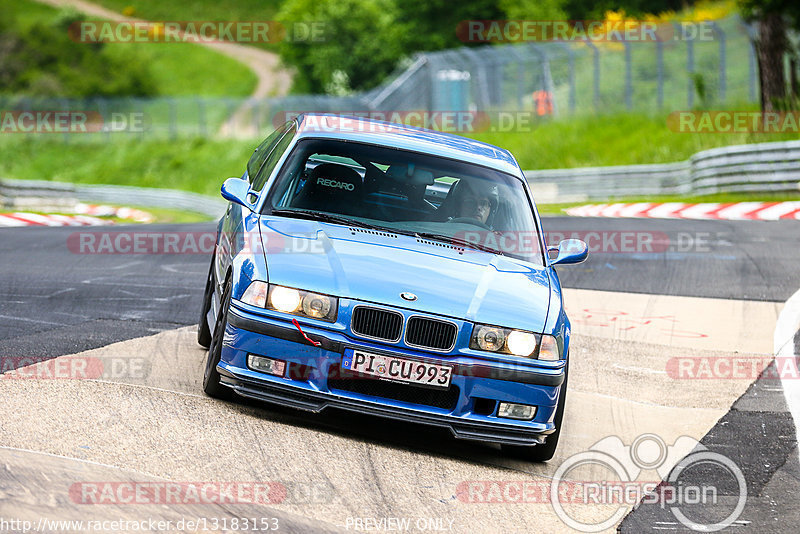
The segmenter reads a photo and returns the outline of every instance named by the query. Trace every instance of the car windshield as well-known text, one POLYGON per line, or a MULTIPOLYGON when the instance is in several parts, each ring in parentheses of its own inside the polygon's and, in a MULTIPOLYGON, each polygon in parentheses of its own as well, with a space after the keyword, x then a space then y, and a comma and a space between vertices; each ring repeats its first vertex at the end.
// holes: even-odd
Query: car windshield
POLYGON ((543 258, 536 222, 524 188, 519 179, 500 171, 455 160, 382 146, 325 139, 304 139, 297 144, 278 176, 265 205, 265 210, 281 215, 303 217, 377 228, 501 254, 541 265, 543 258))

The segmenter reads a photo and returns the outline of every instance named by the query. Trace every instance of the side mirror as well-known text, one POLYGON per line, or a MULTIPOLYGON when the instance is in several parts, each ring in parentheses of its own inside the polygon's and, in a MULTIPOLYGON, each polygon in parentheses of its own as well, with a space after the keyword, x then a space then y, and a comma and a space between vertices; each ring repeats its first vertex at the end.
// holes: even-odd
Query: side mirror
POLYGON ((228 178, 222 185, 221 192, 222 197, 231 202, 239 204, 247 208, 252 210, 253 204, 248 199, 248 194, 250 189, 249 182, 237 177, 228 178))
POLYGON ((556 265, 577 264, 585 261, 588 256, 588 247, 586 243, 581 240, 574 239, 561 240, 557 247, 549 247, 548 252, 552 251, 558 253, 556 258, 551 261, 551 265, 556 265))

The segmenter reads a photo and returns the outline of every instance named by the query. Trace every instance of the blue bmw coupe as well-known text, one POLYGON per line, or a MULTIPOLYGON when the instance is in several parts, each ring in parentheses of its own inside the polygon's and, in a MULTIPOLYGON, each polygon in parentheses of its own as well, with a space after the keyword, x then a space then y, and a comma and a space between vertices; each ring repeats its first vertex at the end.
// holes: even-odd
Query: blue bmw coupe
POLYGON ((565 407, 569 361, 570 324, 562 304, 562 291, 554 265, 582 262, 588 254, 584 242, 569 239, 547 249, 533 198, 519 165, 508 151, 463 137, 372 120, 320 114, 301 115, 278 128, 255 151, 242 178, 229 178, 221 187, 229 208, 219 223, 215 249, 208 274, 197 341, 209 349, 203 379, 205 393, 218 398, 239 395, 314 412, 334 408, 448 428, 456 438, 500 444, 507 452, 534 461, 548 461, 556 451, 565 407))

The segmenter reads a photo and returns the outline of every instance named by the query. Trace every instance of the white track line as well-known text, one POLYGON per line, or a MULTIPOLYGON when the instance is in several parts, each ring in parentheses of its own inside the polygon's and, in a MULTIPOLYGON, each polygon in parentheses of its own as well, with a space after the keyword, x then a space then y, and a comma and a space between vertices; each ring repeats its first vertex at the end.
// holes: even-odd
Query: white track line
MULTIPOLYGON (((794 362, 793 366, 797 365, 797 355, 794 350, 794 337, 800 328, 800 289, 787 300, 777 320, 774 336, 774 351, 776 359, 792 359, 794 362)), ((798 441, 800 444, 800 379, 794 378, 783 373, 779 373, 787 404, 794 421, 798 441)), ((794 377, 798 376, 795 368, 794 377)))

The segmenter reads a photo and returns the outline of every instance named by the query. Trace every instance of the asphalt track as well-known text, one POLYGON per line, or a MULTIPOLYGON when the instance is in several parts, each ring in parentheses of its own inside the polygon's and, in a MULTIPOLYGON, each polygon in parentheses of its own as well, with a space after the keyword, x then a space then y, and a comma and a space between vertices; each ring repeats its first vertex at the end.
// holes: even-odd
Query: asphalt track
MULTIPOLYGON (((195 323, 208 257, 202 254, 158 255, 76 255, 67 245, 72 228, 29 228, 0 230, 0 336, 4 361, 25 363, 20 357, 76 355, 124 364, 138 357, 144 361, 145 372, 80 381, 22 380, 3 382, 0 399, 10 410, 0 430, 0 487, 8 498, 0 500, 0 516, 71 518, 106 517, 278 516, 283 531, 353 530, 355 518, 423 518, 456 532, 568 531, 547 503, 474 503, 459 488, 474 481, 549 481, 560 461, 588 449, 603 437, 617 435, 627 444, 644 432, 656 432, 670 445, 683 434, 733 459, 743 471, 750 494, 739 524, 757 531, 792 531, 799 518, 795 504, 800 494, 795 427, 775 380, 675 380, 665 374, 665 361, 672 357, 750 355, 768 363, 773 327, 782 303, 797 290, 800 229, 798 222, 667 221, 547 218, 544 227, 554 237, 601 232, 587 263, 559 269, 576 335, 566 437, 553 463, 532 466, 506 458, 493 448, 458 442, 439 432, 341 414, 310 415, 249 402, 230 404, 205 399, 199 392, 203 353, 193 342, 191 328, 179 328, 195 323), (278 480, 291 490, 285 500, 267 508, 250 505, 149 507, 76 505, 65 490, 77 480, 135 481, 156 480, 278 480), (645 235, 644 246, 625 249, 624 234, 645 235)), ((622 531, 682 530, 668 510, 643 504, 622 522, 622 531)), ((212 230, 212 225, 146 227, 148 232, 212 230)), ((595 518, 602 510, 576 511, 595 518)))

